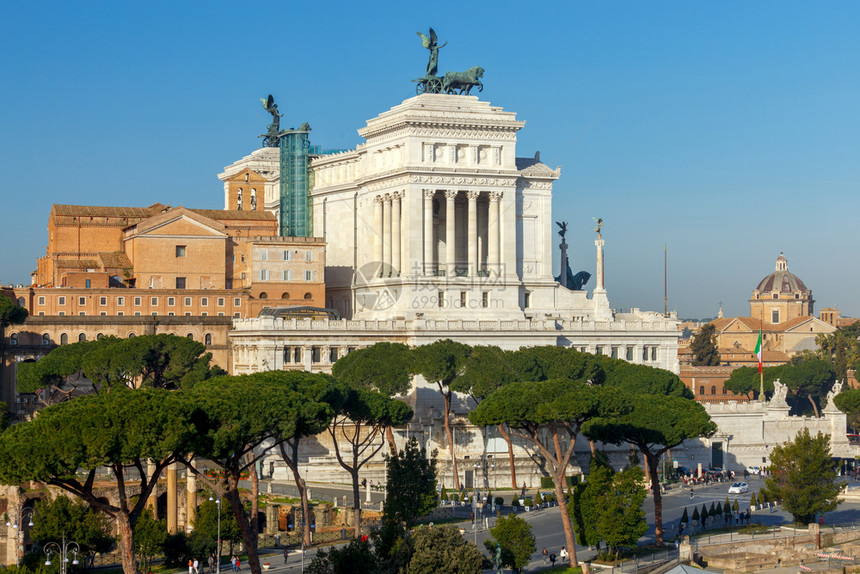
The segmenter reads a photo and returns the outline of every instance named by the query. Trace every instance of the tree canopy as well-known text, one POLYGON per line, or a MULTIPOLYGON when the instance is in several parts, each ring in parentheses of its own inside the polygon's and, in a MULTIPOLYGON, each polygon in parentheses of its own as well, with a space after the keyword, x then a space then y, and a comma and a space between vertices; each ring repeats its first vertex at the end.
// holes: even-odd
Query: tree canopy
POLYGON ((529 563, 532 555, 536 549, 536 540, 532 530, 531 524, 515 514, 499 517, 494 527, 490 529, 491 538, 485 539, 485 545, 490 554, 495 555, 497 543, 502 549, 502 564, 509 566, 517 573, 529 563))
POLYGON ((425 448, 419 449, 417 441, 413 436, 399 453, 386 457, 387 471, 387 481, 386 498, 384 504, 385 519, 410 527, 420 517, 430 513, 436 505, 436 455, 435 450, 428 459, 425 448))
POLYGON ((690 345, 693 356, 692 364, 695 366, 716 366, 720 364, 720 355, 717 346, 717 341, 715 325, 712 323, 707 323, 700 328, 698 332, 694 335, 690 345))
POLYGON ((770 455, 771 463, 769 467, 770 473, 765 480, 765 494, 769 500, 779 501, 785 510, 792 514, 795 524, 807 524, 814 521, 817 514, 834 510, 839 502, 838 497, 844 484, 838 479, 838 475, 831 458, 829 436, 819 432, 815 437, 811 436, 808 429, 804 427, 794 439, 773 448, 770 455))

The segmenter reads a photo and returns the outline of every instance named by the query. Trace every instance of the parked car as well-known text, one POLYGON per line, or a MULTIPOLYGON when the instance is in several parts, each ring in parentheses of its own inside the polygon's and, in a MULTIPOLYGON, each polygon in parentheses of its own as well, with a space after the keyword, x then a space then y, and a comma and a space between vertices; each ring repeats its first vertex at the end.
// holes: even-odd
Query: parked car
POLYGON ((760 467, 754 466, 748 466, 746 470, 749 474, 754 475, 758 475, 760 471, 760 467))
POLYGON ((749 492, 749 485, 745 482, 737 482, 732 484, 729 488, 728 493, 731 494, 741 494, 749 492))

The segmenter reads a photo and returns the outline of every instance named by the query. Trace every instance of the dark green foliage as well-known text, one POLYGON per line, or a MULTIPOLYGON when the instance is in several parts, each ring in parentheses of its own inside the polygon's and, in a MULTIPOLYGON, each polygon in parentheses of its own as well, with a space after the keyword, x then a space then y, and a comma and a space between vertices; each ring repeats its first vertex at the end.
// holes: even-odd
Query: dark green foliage
POLYGON ((716 331, 713 323, 708 323, 700 328, 699 332, 693 336, 690 346, 693 357, 692 365, 696 366, 717 366, 720 362, 720 357, 717 345, 716 331))
POLYGON ((694 525, 698 523, 701 517, 699 512, 698 507, 694 507, 694 510, 692 516, 692 520, 694 525))
POLYGON ((819 355, 831 364, 837 380, 846 380, 849 368, 860 372, 860 321, 853 324, 841 327, 831 334, 822 334, 815 338, 820 350, 819 355))
POLYGON ((23 307, 19 307, 15 301, 8 297, 0 294, 0 335, 6 336, 4 332, 6 327, 24 323, 28 315, 27 309, 23 307))
POLYGON ((758 502, 757 501, 757 496, 755 492, 754 491, 751 495, 750 502, 750 506, 753 507, 757 506, 758 502))
POLYGON ((396 455, 386 457, 388 483, 384 508, 385 519, 410 526, 420 517, 429 513, 436 505, 435 495, 436 491, 436 452, 434 451, 428 461, 425 449, 419 449, 417 441, 413 436, 396 455))
POLYGON ((155 520, 152 510, 148 508, 143 511, 136 524, 134 530, 134 545, 135 553, 140 557, 141 565, 141 572, 151 572, 152 559, 155 555, 160 554, 164 551, 164 546, 167 536, 166 521, 163 519, 159 521, 155 520))
POLYGON ((680 521, 681 524, 685 524, 689 525, 689 518, 687 508, 685 507, 681 518, 680 521))
POLYGON ((541 476, 540 479, 540 487, 542 488, 549 489, 554 488, 554 483, 552 477, 545 476, 541 476))
POLYGON ((726 497, 722 507, 723 511, 723 514, 727 515, 731 514, 732 511, 730 501, 728 497, 726 497))
POLYGON ((855 414, 860 413, 860 389, 847 388, 833 398, 835 406, 845 413, 850 414, 855 414))
POLYGON ((400 571, 406 574, 436 574, 442 572, 449 574, 480 574, 483 560, 482 554, 472 542, 464 539, 455 526, 437 526, 431 527, 421 526, 416 528, 398 550, 401 555, 400 561, 406 563, 406 568, 400 571))
MULTIPOLYGON (((210 501, 207 497, 198 507, 193 526, 193 532, 203 537, 206 548, 210 548, 209 552, 215 552, 218 533, 218 507, 217 499, 210 501)), ((241 541, 241 534, 233 512, 228 508, 222 508, 221 515, 220 531, 222 541, 237 543, 241 541)), ((244 504, 248 508, 249 502, 244 504)))
POLYGON ((474 346, 465 361, 462 374, 451 383, 451 388, 455 391, 471 395, 479 402, 503 385, 520 379, 520 375, 511 363, 512 353, 493 346, 474 346))
POLYGON ((765 479, 765 494, 769 500, 780 502, 783 508, 792 514, 796 524, 807 524, 815 519, 817 514, 834 510, 839 503, 839 493, 844 483, 839 480, 830 457, 830 437, 821 433, 813 437, 809 433, 809 429, 803 428, 793 440, 777 446, 771 452, 770 476, 765 479))
POLYGON ((167 534, 163 546, 164 564, 174 568, 181 568, 186 566, 189 559, 193 559, 188 544, 188 536, 184 531, 180 531, 173 534, 167 534))
POLYGON ((623 548, 636 546, 636 542, 647 530, 647 525, 642 507, 647 493, 642 485, 644 474, 638 467, 630 467, 618 473, 598 458, 592 458, 591 471, 585 483, 576 485, 572 499, 567 505, 577 534, 577 540, 581 545, 596 546, 603 542, 608 546, 609 552, 617 557, 623 548))
POLYGON ((732 511, 735 512, 739 512, 739 504, 737 500, 738 499, 735 499, 732 504, 732 511))
POLYGON ((64 534, 66 540, 73 540, 79 544, 81 554, 86 558, 98 553, 105 553, 114 549, 116 540, 113 535, 112 525, 104 514, 98 512, 79 500, 74 501, 65 496, 58 496, 55 500, 45 499, 35 503, 35 511, 38 518, 34 523, 30 536, 43 546, 49 542, 61 544, 64 534))
POLYGON ((448 493, 447 492, 447 488, 443 487, 442 486, 441 493, 441 500, 445 501, 449 501, 448 493))
POLYGON ((519 507, 520 505, 519 499, 519 495, 515 494, 514 496, 513 494, 511 505, 514 507, 519 507))
POLYGON ((704 524, 706 522, 709 516, 709 513, 706 505, 704 504, 703 503, 700 513, 700 518, 704 524))
POLYGON ((320 549, 306 570, 310 574, 376 574, 379 570, 379 562, 369 542, 353 539, 348 545, 340 547, 332 547, 328 550, 320 549))
MULTIPOLYGON (((724 388, 733 393, 744 395, 752 399, 757 397, 760 387, 760 380, 757 367, 740 367, 733 370, 729 378, 724 383, 724 388)), ((773 392, 773 380, 765 380, 764 385, 764 389, 766 394, 773 392)))
POLYGON ((715 517, 721 514, 722 514, 721 509, 718 510, 714 502, 713 501, 709 510, 709 516, 711 517, 715 517))
POLYGON ((410 349, 405 344, 381 342, 368 347, 355 350, 337 360, 332 367, 332 375, 337 379, 357 388, 376 390, 389 397, 406 394, 409 390, 410 384, 412 355, 410 349))
POLYGON ((500 544, 502 551, 502 563, 513 568, 518 571, 528 564, 531 556, 536 551, 535 540, 531 525, 521 518, 514 514, 497 519, 496 526, 490 529, 491 538, 485 539, 485 545, 491 556, 495 554, 496 543, 500 544))

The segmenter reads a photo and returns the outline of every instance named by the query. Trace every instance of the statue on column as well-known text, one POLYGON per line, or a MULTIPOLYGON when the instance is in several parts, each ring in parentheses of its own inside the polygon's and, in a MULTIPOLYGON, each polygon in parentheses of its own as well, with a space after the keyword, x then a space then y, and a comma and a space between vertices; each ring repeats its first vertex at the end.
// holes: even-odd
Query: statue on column
POLYGON ((561 238, 561 242, 560 246, 561 252, 561 272, 559 276, 554 279, 569 290, 582 290, 582 288, 592 276, 587 272, 583 271, 573 274, 569 264, 569 259, 567 255, 567 248, 568 246, 566 242, 567 222, 555 222, 559 229, 558 233, 561 238))
POLYGON ((260 99, 264 107, 267 112, 272 115, 272 123, 269 124, 267 133, 257 136, 263 138, 263 147, 278 147, 281 134, 279 125, 280 119, 283 115, 278 112, 277 104, 275 104, 273 96, 269 94, 267 99, 260 99))

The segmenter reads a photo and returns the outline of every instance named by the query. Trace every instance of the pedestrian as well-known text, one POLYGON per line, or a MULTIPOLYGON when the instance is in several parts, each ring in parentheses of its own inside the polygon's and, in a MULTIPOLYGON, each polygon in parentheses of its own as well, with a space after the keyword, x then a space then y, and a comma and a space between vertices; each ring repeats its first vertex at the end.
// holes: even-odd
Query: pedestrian
POLYGON ((522 486, 521 493, 521 497, 524 498, 525 498, 526 490, 526 486, 525 481, 522 486))
POLYGON ((237 571, 237 558, 234 554, 232 557, 231 555, 231 566, 233 572, 237 571))
POLYGON ((544 546, 542 549, 542 552, 544 564, 546 564, 548 560, 548 552, 546 548, 544 546))
POLYGON ((554 552, 551 552, 549 558, 550 561, 553 569, 554 569, 554 565, 556 561, 556 556, 554 552))
POLYGON ((691 486, 690 491, 690 499, 692 500, 694 496, 694 490, 691 486))
POLYGON ((193 562, 194 561, 190 560, 188 562, 188 574, 194 574, 194 569, 193 562))
POLYGON ((367 483, 367 479, 366 478, 362 478, 361 485, 362 488, 366 487, 367 483))
POLYGON ((237 556, 236 565, 236 572, 240 572, 241 568, 241 562, 239 558, 237 556))
POLYGON ((214 571, 214 566, 215 562, 214 555, 210 553, 209 557, 208 558, 208 562, 209 570, 210 574, 213 574, 215 570, 214 571))
POLYGON ((567 558, 568 558, 568 554, 564 546, 561 547, 560 554, 561 561, 562 563, 566 562, 567 558))
POLYGON ((284 558, 284 562, 286 565, 288 558, 288 549, 285 545, 283 553, 284 558))
POLYGON ((199 560, 196 558, 194 558, 193 565, 193 570, 194 574, 199 574, 199 560))

